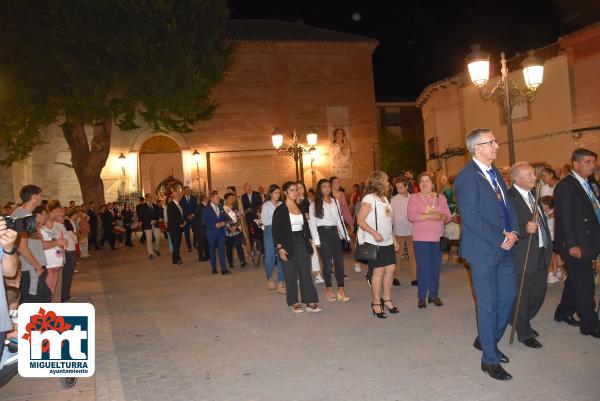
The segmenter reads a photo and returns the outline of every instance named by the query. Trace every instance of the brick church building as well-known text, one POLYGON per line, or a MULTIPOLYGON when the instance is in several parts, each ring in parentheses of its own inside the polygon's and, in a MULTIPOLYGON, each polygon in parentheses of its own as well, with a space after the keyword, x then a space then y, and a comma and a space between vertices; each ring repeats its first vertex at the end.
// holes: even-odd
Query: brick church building
MULTIPOLYGON (((120 193, 154 193, 161 182, 170 175, 197 192, 215 188, 223 192, 228 185, 235 185, 240 193, 243 183, 249 182, 256 186, 283 182, 296 177, 294 159, 278 155, 272 144, 271 136, 276 126, 284 136, 284 145, 291 143, 291 132, 295 129, 301 142, 306 143, 306 133, 313 129, 318 135, 315 157, 304 157, 304 178, 308 187, 315 185, 317 180, 334 174, 340 176, 345 187, 364 180, 375 167, 377 135, 377 125, 372 64, 372 54, 378 43, 375 39, 287 22, 270 20, 230 20, 227 34, 235 44, 234 61, 224 78, 214 89, 212 97, 219 105, 213 119, 197 124, 190 134, 157 133, 146 127, 127 132, 113 128, 111 152, 101 175, 104 183, 106 201, 115 201, 120 193), (345 139, 345 149, 341 153, 333 142, 333 131, 345 139)), ((46 135, 47 144, 37 147, 27 159, 0 170, 0 178, 4 184, 0 190, 0 202, 17 200, 20 187, 28 182, 42 186, 47 197, 82 202, 79 184, 72 168, 70 151, 58 126, 49 126, 46 135)))

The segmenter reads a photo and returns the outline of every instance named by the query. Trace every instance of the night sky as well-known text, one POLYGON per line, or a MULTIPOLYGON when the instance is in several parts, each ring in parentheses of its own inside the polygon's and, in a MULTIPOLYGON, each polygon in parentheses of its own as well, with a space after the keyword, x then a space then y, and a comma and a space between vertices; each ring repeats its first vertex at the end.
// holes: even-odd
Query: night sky
POLYGON ((508 57, 555 42, 560 36, 600 19, 600 0, 547 0, 455 1, 440 2, 436 1, 378 0, 363 1, 301 0, 260 1, 250 0, 229 0, 231 18, 250 19, 277 19, 294 22, 300 19, 307 25, 363 35, 378 39, 380 43, 374 54, 374 73, 376 92, 379 99, 411 100, 416 98, 428 84, 455 74, 465 68, 464 58, 469 52, 471 43, 482 43, 482 49, 498 56, 492 58, 492 62, 498 63, 500 50, 504 50, 508 57))

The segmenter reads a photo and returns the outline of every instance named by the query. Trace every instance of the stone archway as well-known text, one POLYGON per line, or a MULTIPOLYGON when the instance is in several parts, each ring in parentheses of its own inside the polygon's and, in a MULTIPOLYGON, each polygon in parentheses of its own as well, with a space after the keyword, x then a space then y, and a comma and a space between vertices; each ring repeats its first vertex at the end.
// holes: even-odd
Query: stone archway
POLYGON ((139 171, 142 193, 155 193, 157 188, 161 182, 171 175, 178 180, 184 182, 184 176, 182 156, 182 150, 178 142, 169 136, 165 135, 156 135, 148 138, 139 146, 139 171))

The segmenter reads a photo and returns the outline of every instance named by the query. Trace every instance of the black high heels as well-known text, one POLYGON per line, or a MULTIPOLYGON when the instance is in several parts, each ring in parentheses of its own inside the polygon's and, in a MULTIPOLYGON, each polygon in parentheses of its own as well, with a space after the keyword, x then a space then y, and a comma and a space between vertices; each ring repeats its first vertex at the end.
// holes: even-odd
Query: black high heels
POLYGON ((384 304, 387 302, 393 303, 392 302, 391 300, 384 300, 382 297, 381 299, 381 304, 387 308, 390 313, 399 313, 399 309, 392 304, 392 306, 391 308, 384 304))
POLYGON ((377 318, 383 319, 387 318, 387 317, 381 304, 373 304, 372 302, 371 306, 373 314, 373 315, 377 316, 377 318), (381 308, 381 312, 375 312, 374 306, 378 306, 381 308))

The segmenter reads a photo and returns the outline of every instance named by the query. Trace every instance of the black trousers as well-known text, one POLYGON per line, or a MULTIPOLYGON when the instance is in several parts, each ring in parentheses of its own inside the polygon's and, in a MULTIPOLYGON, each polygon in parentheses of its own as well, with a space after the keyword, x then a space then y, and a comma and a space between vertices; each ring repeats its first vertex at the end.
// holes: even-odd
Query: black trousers
POLYGON ((235 247, 238 257, 241 263, 245 265, 245 258, 244 251, 242 245, 242 234, 240 234, 230 237, 226 236, 226 253, 229 265, 229 267, 233 267, 233 248, 235 247))
POLYGON ((310 257, 307 249, 306 240, 301 234, 294 236, 293 251, 293 257, 288 256, 288 260, 283 262, 283 268, 285 279, 287 305, 293 305, 298 303, 298 280, 300 285, 300 290, 302 302, 306 304, 318 302, 318 297, 316 289, 312 280, 311 271, 311 266, 310 257))
MULTIPOLYGON (((518 316, 516 330, 518 338, 521 342, 534 337, 533 330, 530 323, 539 311, 545 298, 547 287, 547 267, 544 260, 544 248, 538 248, 530 251, 530 258, 536 261, 536 265, 528 265, 527 271, 525 277, 524 287, 518 316), (538 253, 535 258, 531 257, 534 251, 538 253)), ((523 266, 518 266, 520 271, 519 278, 522 274, 523 266)))
POLYGON ((101 237, 100 245, 103 246, 107 240, 109 244, 111 248, 111 249, 115 249, 116 237, 116 235, 113 230, 111 225, 111 227, 104 227, 104 234, 102 238, 101 237))
POLYGON ((335 269, 335 277, 338 288, 344 288, 344 259, 343 250, 337 228, 337 226, 329 227, 319 226, 317 228, 321 244, 319 248, 322 264, 322 271, 323 277, 326 287, 332 287, 331 272, 331 266, 333 262, 335 269))
POLYGON ((92 226, 91 224, 90 227, 90 233, 88 237, 89 245, 89 250, 93 249, 98 250, 100 249, 98 242, 98 235, 97 233, 98 229, 97 225, 92 226))
POLYGON ((181 259, 180 253, 181 251, 181 246, 182 232, 180 231, 169 231, 169 237, 170 237, 173 250, 172 255, 172 262, 173 264, 177 264, 181 259))
POLYGON ((567 267, 568 276, 565 282, 561 300, 555 312, 555 320, 561 320, 576 313, 580 316, 580 331, 583 333, 588 333, 595 330, 600 327, 600 323, 595 308, 596 307, 594 298, 595 292, 595 286, 592 263, 592 258, 585 256, 579 259, 573 257, 568 254, 561 254, 562 257, 567 267))
POLYGON ((133 246, 132 239, 132 230, 129 228, 126 229, 125 238, 125 245, 129 246, 133 246))
POLYGON ((202 227, 195 231, 194 240, 197 241, 198 257, 199 261, 204 261, 208 260, 209 256, 209 245, 208 240, 206 234, 206 227, 202 227))
POLYGON ((65 302, 71 297, 70 293, 75 267, 76 258, 77 258, 76 252, 72 251, 65 251, 65 262, 62 275, 61 301, 65 302))

